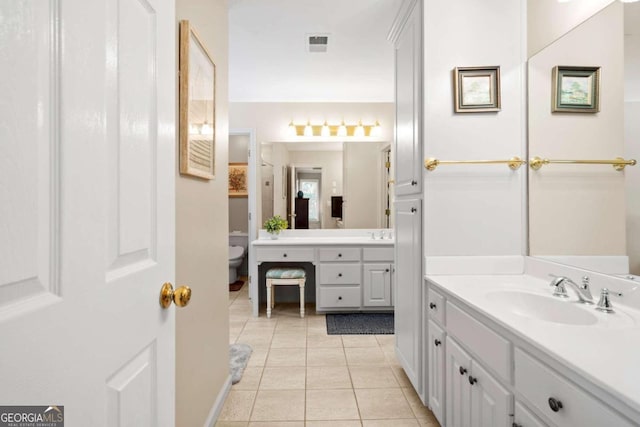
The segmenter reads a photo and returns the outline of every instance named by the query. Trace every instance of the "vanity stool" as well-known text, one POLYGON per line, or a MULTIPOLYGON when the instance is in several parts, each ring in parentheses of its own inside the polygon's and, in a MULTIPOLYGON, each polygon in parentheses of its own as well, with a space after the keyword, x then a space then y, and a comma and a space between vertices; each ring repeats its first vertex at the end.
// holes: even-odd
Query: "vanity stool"
POLYGON ((274 306, 275 298, 273 287, 279 285, 298 285, 300 292, 300 316, 304 318, 304 292, 306 277, 305 269, 294 267, 289 268, 270 268, 266 273, 267 303, 267 318, 271 318, 271 311, 274 306))

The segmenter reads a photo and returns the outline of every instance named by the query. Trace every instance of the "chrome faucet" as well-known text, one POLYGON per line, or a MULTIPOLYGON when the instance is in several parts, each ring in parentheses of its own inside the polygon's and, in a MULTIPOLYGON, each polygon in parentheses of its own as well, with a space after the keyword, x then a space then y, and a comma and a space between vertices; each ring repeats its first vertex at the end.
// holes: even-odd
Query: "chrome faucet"
POLYGON ((380 238, 382 241, 385 237, 385 232, 386 231, 382 230, 380 232, 380 238))
POLYGON ((585 275, 582 279, 582 285, 577 284, 569 278, 564 276, 556 276, 552 275, 553 279, 550 284, 550 286, 554 287, 554 296, 563 298, 567 298, 568 296, 565 285, 569 285, 576 293, 580 303, 592 304, 594 303, 592 295, 589 288, 589 277, 585 275))

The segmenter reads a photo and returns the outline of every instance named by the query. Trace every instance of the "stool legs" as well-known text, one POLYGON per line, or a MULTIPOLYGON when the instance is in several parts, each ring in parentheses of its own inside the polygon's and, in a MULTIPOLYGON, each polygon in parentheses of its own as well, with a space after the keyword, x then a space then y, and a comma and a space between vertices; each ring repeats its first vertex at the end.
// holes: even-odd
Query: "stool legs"
POLYGON ((273 306, 272 299, 272 284, 271 279, 267 279, 266 281, 267 293, 267 300, 266 305, 267 303, 267 318, 271 318, 271 311, 273 306))
POLYGON ((304 307, 305 307, 304 297, 305 293, 305 281, 301 280, 299 284, 300 298, 300 318, 304 318, 305 311, 304 307))

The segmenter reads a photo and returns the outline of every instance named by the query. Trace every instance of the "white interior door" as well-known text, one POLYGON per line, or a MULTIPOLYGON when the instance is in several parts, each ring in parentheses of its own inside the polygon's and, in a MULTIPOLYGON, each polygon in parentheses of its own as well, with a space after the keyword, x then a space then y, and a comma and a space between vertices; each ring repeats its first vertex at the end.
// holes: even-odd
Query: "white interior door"
POLYGON ((0 339, 2 346, 0 401, 4 405, 64 405, 64 416, 68 426, 169 426, 174 424, 174 307, 164 310, 158 304, 161 284, 174 279, 175 63, 175 21, 173 0, 26 0, 0 2, 2 33, 0 40, 0 192, 0 339))

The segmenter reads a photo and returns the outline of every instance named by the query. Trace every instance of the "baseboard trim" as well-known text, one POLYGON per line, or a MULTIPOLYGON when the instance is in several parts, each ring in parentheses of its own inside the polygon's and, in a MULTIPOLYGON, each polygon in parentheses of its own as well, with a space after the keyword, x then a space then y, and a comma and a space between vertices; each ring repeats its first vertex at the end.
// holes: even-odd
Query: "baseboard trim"
POLYGON ((232 383, 231 380, 231 376, 229 375, 226 380, 215 401, 211 409, 206 421, 204 425, 206 427, 214 427, 214 426, 221 411, 226 398, 230 392, 232 383))

